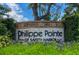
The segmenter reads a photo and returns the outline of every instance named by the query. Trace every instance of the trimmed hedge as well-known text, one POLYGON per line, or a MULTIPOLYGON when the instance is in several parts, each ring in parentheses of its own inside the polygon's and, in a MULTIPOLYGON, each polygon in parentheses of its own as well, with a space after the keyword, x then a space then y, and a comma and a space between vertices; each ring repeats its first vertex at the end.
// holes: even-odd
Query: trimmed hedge
POLYGON ((79 15, 75 14, 76 15, 70 16, 65 18, 64 25, 64 30, 65 32, 64 31, 65 37, 65 41, 74 41, 72 40, 78 41, 79 37, 79 15))

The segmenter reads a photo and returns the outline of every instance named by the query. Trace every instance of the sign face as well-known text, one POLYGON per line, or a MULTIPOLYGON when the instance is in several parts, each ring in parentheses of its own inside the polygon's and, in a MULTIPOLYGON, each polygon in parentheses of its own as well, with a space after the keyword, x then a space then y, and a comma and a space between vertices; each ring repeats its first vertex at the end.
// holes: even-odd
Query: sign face
POLYGON ((64 41, 64 28, 56 28, 58 27, 54 28, 50 27, 48 28, 32 28, 20 29, 16 29, 16 39, 19 40, 23 40, 29 42, 36 42, 34 41, 42 42, 46 41, 49 42, 54 40, 52 39, 60 40, 64 41))

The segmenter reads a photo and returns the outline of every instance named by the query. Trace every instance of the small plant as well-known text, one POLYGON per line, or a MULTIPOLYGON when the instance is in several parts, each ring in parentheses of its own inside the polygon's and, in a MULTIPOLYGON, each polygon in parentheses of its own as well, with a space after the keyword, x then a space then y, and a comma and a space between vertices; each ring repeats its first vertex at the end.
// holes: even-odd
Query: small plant
POLYGON ((2 47, 9 46, 7 45, 11 44, 11 38, 7 35, 3 35, 1 36, 0 37, 0 48, 2 47))

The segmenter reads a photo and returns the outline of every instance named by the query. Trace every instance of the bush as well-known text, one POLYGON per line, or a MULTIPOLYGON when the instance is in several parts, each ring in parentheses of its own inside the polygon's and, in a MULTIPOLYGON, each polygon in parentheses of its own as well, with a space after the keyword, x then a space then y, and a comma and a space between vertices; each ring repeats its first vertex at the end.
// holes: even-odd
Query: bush
POLYGON ((6 19, 0 19, 0 47, 4 47, 9 45, 11 43, 11 39, 12 40, 16 37, 14 36, 15 34, 15 24, 14 19, 8 18, 6 19))
POLYGON ((0 23, 0 35, 3 35, 7 33, 7 29, 5 25, 2 23, 0 23))
MULTIPOLYGON (((8 19, 1 19, 0 22, 4 24, 5 28, 7 28, 7 29, 6 33, 8 31, 12 33, 12 36, 11 36, 13 40, 15 37, 15 23, 14 19, 10 18, 6 18, 8 19)), ((2 25, 0 26, 4 27, 2 25)), ((1 29, 3 30, 4 28, 1 29)))
POLYGON ((11 37, 8 35, 2 35, 4 36, 0 36, 0 48, 2 47, 9 46, 7 45, 11 44, 11 37))
POLYGON ((74 41, 72 40, 78 41, 79 37, 78 39, 79 35, 79 30, 78 32, 79 26, 79 16, 76 14, 65 18, 65 23, 64 21, 65 27, 64 29, 65 33, 64 31, 65 35, 65 41, 74 41))

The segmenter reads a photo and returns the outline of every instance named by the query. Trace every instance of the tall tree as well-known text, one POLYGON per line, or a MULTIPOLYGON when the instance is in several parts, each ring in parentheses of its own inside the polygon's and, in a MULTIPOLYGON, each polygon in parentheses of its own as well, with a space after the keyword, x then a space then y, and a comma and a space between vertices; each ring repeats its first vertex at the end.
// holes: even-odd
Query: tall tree
POLYGON ((0 4, 0 17, 2 17, 2 16, 7 14, 4 14, 8 12, 11 11, 11 9, 4 6, 0 4))
POLYGON ((52 5, 52 3, 46 4, 38 3, 34 3, 33 5, 33 3, 29 5, 30 9, 31 7, 33 12, 34 18, 34 20, 39 20, 48 18, 48 17, 50 14, 50 9, 52 5), (46 6, 46 7, 45 8, 45 6, 46 6), (40 13, 40 11, 41 11, 41 12, 40 13), (46 12, 45 13, 45 11, 46 11, 46 12), (42 15, 39 15, 40 14, 42 15))
POLYGON ((67 4, 69 3, 66 4, 67 6, 65 10, 65 14, 63 18, 65 19, 67 17, 75 14, 79 14, 79 3, 73 3, 69 4, 71 3, 67 4))
POLYGON ((0 12, 1 10, 0 14, 1 18, 0 16, 0 33, 1 35, 5 35, 6 33, 10 33, 11 34, 13 39, 14 39, 15 31, 15 24, 14 19, 10 18, 3 18, 4 14, 5 16, 7 12, 11 11, 11 9, 9 8, 3 7, 5 6, 0 5, 0 12))
POLYGON ((31 8, 33 13, 34 19, 35 20, 49 20, 53 19, 53 21, 56 21, 60 18, 61 14, 61 9, 63 4, 59 4, 51 3, 31 3, 30 5, 29 3, 29 8, 31 8))

